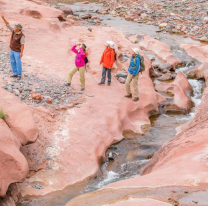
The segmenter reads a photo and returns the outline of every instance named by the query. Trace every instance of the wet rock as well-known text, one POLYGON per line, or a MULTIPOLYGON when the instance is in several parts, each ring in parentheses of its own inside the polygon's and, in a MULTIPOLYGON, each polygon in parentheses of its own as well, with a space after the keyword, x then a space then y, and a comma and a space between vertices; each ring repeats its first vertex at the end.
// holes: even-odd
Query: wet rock
POLYGON ((171 71, 170 70, 174 67, 168 63, 163 63, 165 64, 160 64, 159 66, 159 70, 163 72, 171 71))
POLYGON ((160 81, 167 81, 173 79, 173 75, 172 77, 171 73, 168 73, 164 74, 160 77, 157 79, 160 81))

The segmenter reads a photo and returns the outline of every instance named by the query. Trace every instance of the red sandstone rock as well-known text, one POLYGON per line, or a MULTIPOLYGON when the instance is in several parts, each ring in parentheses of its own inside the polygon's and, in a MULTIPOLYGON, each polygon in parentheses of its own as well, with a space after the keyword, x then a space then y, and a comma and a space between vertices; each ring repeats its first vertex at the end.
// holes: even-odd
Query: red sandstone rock
MULTIPOLYGON (((86 88, 85 93, 95 95, 92 98, 86 97, 86 103, 79 108, 69 109, 66 121, 61 123, 59 127, 54 132, 50 134, 50 142, 56 146, 46 148, 45 152, 53 157, 49 162, 51 170, 38 171, 33 177, 27 179, 21 186, 22 196, 31 195, 42 195, 47 194, 58 189, 61 190, 67 186, 83 180, 95 174, 99 171, 99 159, 104 155, 107 148, 114 142, 122 139, 122 132, 128 129, 136 133, 142 133, 141 125, 150 124, 149 116, 158 113, 158 104, 166 99, 155 92, 152 81, 149 77, 149 69, 152 65, 144 54, 146 69, 140 76, 139 81, 140 102, 135 103, 128 99, 124 98, 126 88, 113 77, 111 87, 99 87, 97 85, 101 78, 102 66, 99 65, 99 60, 105 47, 106 40, 114 40, 118 56, 124 52, 130 54, 135 45, 130 42, 125 37, 122 32, 114 28, 106 27, 97 27, 93 32, 89 32, 87 27, 73 26, 69 28, 62 29, 61 24, 58 20, 50 19, 46 21, 42 19, 32 19, 32 26, 38 30, 35 35, 32 29, 28 30, 29 34, 25 53, 25 57, 29 56, 26 61, 33 67, 37 66, 36 60, 50 66, 46 69, 40 68, 39 73, 43 73, 45 78, 53 75, 62 81, 67 78, 69 69, 73 67, 75 55, 69 49, 77 42, 84 42, 88 47, 90 66, 86 75, 86 88), (45 32, 48 29, 51 22, 55 22, 60 28, 59 35, 49 30, 45 32), (44 189, 38 190, 32 187, 37 178, 40 184, 44 185, 44 189), (78 129, 78 125, 82 125, 81 129, 78 129), (53 51, 48 53, 48 48, 53 51), (34 48, 33 44, 39 45, 34 48), (38 33, 39 38, 35 38, 38 33), (48 183, 52 180, 51 184, 48 183)), ((128 68, 129 61, 123 63, 119 60, 115 63, 112 73, 115 74, 124 68, 128 68)), ((73 76, 72 86, 76 90, 80 90, 80 82, 78 73, 73 76)), ((20 20, 18 21, 31 22, 31 17, 25 18, 23 14, 14 16, 20 20)), ((44 125, 48 122, 43 119, 41 124, 44 125)), ((13 9, 14 2, 11 4, 13 9)))
POLYGON ((163 74, 160 78, 159 76, 158 80, 163 81, 165 81, 173 79, 172 74, 170 73, 165 73, 167 74, 163 74))
POLYGON ((185 50, 188 54, 202 63, 196 70, 190 71, 190 73, 188 74, 190 77, 198 79, 203 78, 205 79, 206 83, 208 83, 208 58, 207 60, 208 52, 208 47, 207 45, 189 44, 184 44, 180 45, 180 48, 185 50))
POLYGON ((47 98, 46 101, 48 104, 52 104, 52 99, 51 98, 47 98))
POLYGON ((23 89, 24 88, 19 88, 19 92, 22 93, 23 89))
POLYGON ((163 108, 165 112, 168 111, 180 111, 180 110, 184 111, 188 111, 193 107, 193 103, 189 97, 187 96, 192 90, 191 86, 186 78, 183 73, 179 72, 178 71, 176 78, 173 83, 159 83, 155 85, 155 89, 160 92, 170 92, 174 94, 174 102, 172 103, 165 104, 164 108, 163 108))
POLYGON ((39 132, 30 110, 25 103, 21 102, 21 100, 8 92, 1 88, 0 89, 1 96, 0 101, 0 108, 3 108, 6 113, 8 114, 8 118, 6 120, 9 126, 11 127, 12 131, 22 144, 24 145, 28 143, 35 142, 38 137, 39 132))
POLYGON ((181 63, 181 60, 179 59, 171 53, 170 47, 164 43, 160 42, 157 40, 153 38, 148 35, 144 35, 144 41, 142 41, 139 45, 146 50, 153 51, 157 56, 161 58, 168 63, 174 66, 181 63))
POLYGON ((42 100, 43 98, 41 94, 39 93, 33 93, 32 96, 33 99, 36 100, 42 100))
POLYGON ((29 170, 27 162, 25 158, 19 150, 21 145, 21 144, 17 137, 14 136, 14 135, 8 126, 4 121, 0 119, 0 163, 1 167, 0 171, 0 196, 4 196, 5 195, 9 185, 12 183, 24 181, 29 170))
POLYGON ((65 6, 61 6, 60 9, 62 11, 66 14, 74 15, 73 14, 73 12, 70 6, 64 5, 65 6))
MULTIPOLYGON (((102 205, 105 206, 141 206, 139 205, 144 206, 171 206, 171 204, 164 202, 148 198, 140 198, 142 199, 136 198, 131 198, 127 200, 118 201, 117 203, 102 205)), ((69 206, 72 204, 68 204, 65 206, 69 206)))

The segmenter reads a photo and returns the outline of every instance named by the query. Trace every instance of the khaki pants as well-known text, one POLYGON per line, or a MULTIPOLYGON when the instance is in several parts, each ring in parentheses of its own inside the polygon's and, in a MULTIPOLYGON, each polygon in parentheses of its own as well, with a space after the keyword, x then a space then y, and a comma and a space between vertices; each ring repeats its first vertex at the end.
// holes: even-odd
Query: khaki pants
POLYGON ((79 71, 80 75, 80 80, 82 89, 83 88, 85 88, 85 66, 77 68, 79 67, 75 66, 74 68, 70 70, 68 79, 68 83, 71 84, 72 78, 74 74, 78 71, 79 71))
POLYGON ((129 72, 128 74, 125 85, 126 89, 128 95, 131 94, 131 90, 130 85, 131 81, 133 81, 133 86, 135 94, 135 97, 139 97, 138 86, 138 82, 139 72, 133 79, 132 76, 129 72))

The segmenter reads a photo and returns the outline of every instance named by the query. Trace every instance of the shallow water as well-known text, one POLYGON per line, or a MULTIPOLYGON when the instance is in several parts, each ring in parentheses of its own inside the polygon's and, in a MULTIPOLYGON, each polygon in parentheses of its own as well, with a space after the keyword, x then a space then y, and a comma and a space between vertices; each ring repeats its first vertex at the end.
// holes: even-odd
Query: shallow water
MULTIPOLYGON (((137 176, 139 176, 141 170, 159 148, 164 144, 175 137, 176 132, 175 128, 179 126, 193 118, 195 109, 200 104, 204 82, 201 80, 192 80, 188 80, 193 88, 193 94, 191 98, 195 105, 190 114, 184 114, 169 113, 151 117, 151 126, 147 128, 145 134, 131 139, 125 139, 109 148, 106 153, 106 157, 101 167, 101 173, 96 177, 89 180, 64 189, 63 191, 57 192, 42 198, 35 198, 31 197, 20 201, 18 206, 62 206, 71 199, 81 194, 99 189, 110 183, 121 180, 137 176), (113 157, 108 157, 112 155, 113 157)), ((184 38, 178 35, 173 35, 161 32, 158 33, 158 27, 150 25, 140 24, 133 22, 128 22, 123 18, 117 17, 113 17, 110 15, 100 15, 93 12, 95 10, 103 8, 101 4, 95 4, 95 3, 84 5, 76 2, 80 2, 84 0, 73 1, 75 0, 44 0, 52 4, 58 4, 59 6, 68 3, 76 14, 78 15, 86 13, 92 13, 92 15, 99 16, 103 20, 101 25, 116 27, 122 30, 126 34, 137 34, 139 35, 148 34, 155 37, 171 46, 173 53, 183 60, 191 61, 191 59, 187 56, 185 52, 179 51, 178 48, 181 43, 200 43, 189 38, 184 38)), ((189 67, 184 67, 177 70, 175 72, 181 71, 185 74, 189 67)), ((80 24, 87 25, 87 21, 82 21, 80 24)), ((90 2, 96 2, 95 0, 90 2)), ((155 82, 157 82, 156 78, 155 82)))

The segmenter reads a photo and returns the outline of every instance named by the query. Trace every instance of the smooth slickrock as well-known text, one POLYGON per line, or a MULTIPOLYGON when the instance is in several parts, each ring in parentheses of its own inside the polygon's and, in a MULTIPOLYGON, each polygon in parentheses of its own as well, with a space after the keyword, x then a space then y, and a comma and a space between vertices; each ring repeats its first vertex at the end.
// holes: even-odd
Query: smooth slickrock
POLYGON ((171 204, 156 200, 148 198, 142 198, 140 199, 132 198, 130 199, 125 201, 124 199, 124 201, 120 201, 116 203, 103 205, 104 206, 128 206, 126 205, 131 206, 140 206, 138 205, 147 206, 171 206, 171 204))
POLYGON ((167 62, 168 63, 174 66, 175 66, 181 63, 181 60, 172 54, 169 46, 168 45, 153 38, 148 35, 144 35, 144 40, 138 45, 141 47, 145 49, 145 50, 152 51, 160 58, 167 62))
MULTIPOLYGON (((123 131, 130 130, 136 133, 142 133, 141 125, 150 124, 149 116, 159 113, 158 104, 167 100, 156 92, 155 92, 152 81, 149 77, 149 71, 151 64, 145 55, 146 71, 141 74, 139 80, 139 85, 140 101, 135 103, 130 99, 123 97, 126 94, 124 85, 119 83, 116 78, 112 77, 112 83, 110 87, 106 86, 97 86, 101 79, 102 67, 99 63, 103 50, 104 51, 107 39, 115 42, 116 51, 119 56, 126 53, 131 56, 132 49, 136 46, 125 38, 124 34, 120 31, 114 28, 106 27, 93 27, 93 32, 88 31, 88 27, 74 26, 62 28, 62 23, 57 18, 37 19, 16 13, 13 13, 13 7, 22 5, 22 9, 25 10, 24 4, 20 4, 11 0, 4 0, 4 6, 7 11, 6 17, 10 19, 16 19, 24 25, 29 24, 30 29, 25 29, 24 32, 27 37, 27 47, 26 45, 23 61, 31 65, 32 71, 36 71, 45 78, 49 78, 53 75, 57 78, 64 84, 67 80, 69 70, 74 66, 74 62, 75 54, 69 50, 77 42, 86 43, 88 50, 90 63, 86 75, 86 87, 84 92, 86 95, 86 103, 82 105, 74 104, 74 108, 67 111, 67 116, 62 118, 63 121, 54 123, 48 130, 53 132, 50 133, 50 146, 45 146, 44 153, 50 157, 48 161, 48 169, 43 169, 37 172, 31 177, 21 184, 21 192, 23 197, 33 195, 43 195, 54 191, 61 190, 70 185, 72 185, 96 174, 99 170, 99 161, 105 154, 106 149, 114 142, 121 140, 123 131), (33 187, 38 182, 44 188, 40 190, 33 187), (60 29, 51 28, 52 24, 56 25, 60 29)), ((120 60, 117 60, 112 71, 112 76, 120 71, 124 68, 128 69, 129 60, 124 63, 120 60)), ((78 73, 73 76, 72 86, 76 91, 80 90, 80 82, 78 73)), ((44 118, 40 119, 41 125, 48 125, 48 120, 44 118)), ((3 39, 9 42, 9 38, 5 36, 3 39)), ((3 28, 3 24, 1 21, 0 24, 3 28)))
POLYGON ((159 83, 155 85, 155 87, 156 91, 161 92, 170 92, 174 94, 174 99, 173 103, 171 103, 165 104, 163 108, 165 112, 170 111, 188 111, 193 107, 193 103, 188 95, 190 95, 190 93, 192 90, 190 83, 188 81, 182 72, 178 72, 176 78, 173 83, 159 83))
POLYGON ((163 81, 165 81, 173 79, 173 77, 171 73, 165 73, 167 74, 163 74, 160 78, 159 76, 158 80, 163 81))
MULTIPOLYGON (((196 109, 195 115, 193 119, 187 123, 174 139, 163 145, 159 151, 155 153, 155 154, 143 170, 141 176, 116 182, 111 184, 100 190, 79 196, 70 201, 66 206, 83 206, 87 204, 93 206, 102 206, 108 203, 116 203, 133 197, 136 198, 146 197, 150 198, 151 196, 156 197, 170 203, 172 205, 178 205, 187 206, 195 204, 202 205, 207 205, 207 194, 208 188, 207 184, 208 180, 207 171, 207 163, 208 149, 207 144, 208 120, 208 116, 207 112, 208 108, 208 89, 206 88, 203 94, 202 102, 196 109)), ((161 203, 158 205, 162 205, 162 201, 161 203)))
POLYGON ((0 196, 4 196, 5 195, 8 188, 8 187, 11 183, 24 181, 29 170, 27 161, 21 152, 19 151, 21 144, 17 137, 14 136, 14 135, 6 123, 1 119, 0 120, 0 196))
POLYGON ((6 120, 8 124, 11 128, 14 135, 18 138, 22 145, 24 145, 28 143, 35 142, 38 137, 39 132, 33 117, 32 113, 25 103, 21 102, 21 100, 8 92, 1 88, 0 89, 1 96, 0 101, 0 108, 3 108, 6 114, 8 114, 8 118, 6 120))
POLYGON ((24 4, 24 8, 22 8, 21 4, 17 5, 17 7, 15 7, 16 11, 18 11, 18 9, 21 13, 22 14, 30 16, 36 18, 56 18, 60 17, 64 18, 64 14, 63 11, 53 8, 49 6, 39 5, 33 3, 29 1, 25 1, 24 4))
POLYGON ((133 35, 135 36, 132 35, 129 37, 128 38, 131 42, 135 44, 139 42, 138 38, 136 37, 138 36, 133 35))
POLYGON ((179 46, 181 47, 180 48, 185 50, 190 56, 196 59, 202 63, 198 68, 194 70, 189 72, 188 75, 189 77, 198 79, 203 78, 205 79, 206 83, 208 83, 208 57, 207 59, 208 53, 208 46, 206 45, 188 44, 183 44, 179 46))

